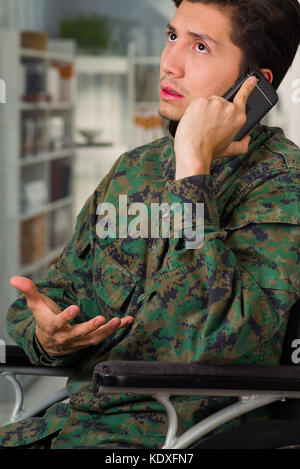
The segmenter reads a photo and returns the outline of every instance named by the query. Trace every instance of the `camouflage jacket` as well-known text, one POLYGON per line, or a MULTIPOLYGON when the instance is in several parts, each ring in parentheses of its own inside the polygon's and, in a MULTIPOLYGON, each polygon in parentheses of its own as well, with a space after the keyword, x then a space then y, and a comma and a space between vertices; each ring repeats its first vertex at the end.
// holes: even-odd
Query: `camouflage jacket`
MULTIPOLYGON (((199 175, 175 181, 174 133, 171 121, 168 136, 122 154, 86 203, 78 216, 74 235, 61 254, 59 260, 37 284, 39 291, 53 299, 63 309, 72 304, 80 305, 80 315, 73 322, 86 321, 100 314, 109 319, 130 314, 136 317, 133 325, 118 331, 99 345, 59 359, 42 355, 34 342, 35 321, 22 296, 11 305, 7 317, 8 331, 13 340, 25 350, 33 364, 45 363, 51 366, 72 366, 73 373, 68 383, 71 404, 67 407, 57 406, 41 424, 35 418, 18 432, 13 425, 0 434, 0 442, 12 445, 28 443, 56 430, 61 430, 54 447, 90 447, 115 443, 117 433, 124 444, 158 446, 163 443, 162 433, 165 429, 165 415, 160 404, 148 397, 131 394, 94 396, 91 379, 94 366, 100 361, 109 359, 196 362, 211 364, 246 363, 279 364, 289 310, 300 296, 299 258, 300 254, 300 150, 279 128, 257 125, 251 135, 248 154, 212 160, 211 175, 199 175), (204 203, 204 245, 197 249, 186 249, 186 238, 100 238, 96 232, 101 217, 97 215, 100 202, 109 202, 118 208, 120 195, 126 195, 128 204, 143 202, 148 208, 153 203, 204 203)), ((173 398, 181 419, 181 431, 229 400, 185 396, 173 398)))

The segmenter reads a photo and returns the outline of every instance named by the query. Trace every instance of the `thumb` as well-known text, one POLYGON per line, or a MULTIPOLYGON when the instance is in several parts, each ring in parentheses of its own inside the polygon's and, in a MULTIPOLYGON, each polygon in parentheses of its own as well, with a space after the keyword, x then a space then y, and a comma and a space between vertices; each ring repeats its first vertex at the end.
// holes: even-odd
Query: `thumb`
POLYGON ((45 319, 49 319, 49 314, 51 314, 51 310, 50 310, 48 305, 44 302, 42 296, 38 291, 33 281, 25 277, 15 276, 10 279, 10 284, 15 288, 22 292, 26 297, 28 307, 32 312, 37 319, 42 319, 43 316, 45 319))
POLYGON ((32 302, 39 301, 39 294, 35 285, 33 281, 25 277, 15 276, 10 279, 10 284, 15 288, 22 292, 26 297, 26 298, 31 300, 32 302))

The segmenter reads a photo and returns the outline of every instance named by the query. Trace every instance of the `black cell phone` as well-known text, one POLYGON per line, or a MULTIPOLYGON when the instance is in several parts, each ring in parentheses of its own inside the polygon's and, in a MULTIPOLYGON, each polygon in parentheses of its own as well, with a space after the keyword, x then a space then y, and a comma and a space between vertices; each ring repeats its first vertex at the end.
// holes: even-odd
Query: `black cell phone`
POLYGON ((268 81, 260 71, 252 71, 240 79, 239 79, 227 93, 222 97, 231 103, 245 81, 252 76, 256 76, 259 81, 250 95, 247 102, 246 107, 247 122, 240 130, 235 137, 233 141, 239 141, 251 132, 251 131, 261 120, 277 103, 279 99, 275 89, 268 81))

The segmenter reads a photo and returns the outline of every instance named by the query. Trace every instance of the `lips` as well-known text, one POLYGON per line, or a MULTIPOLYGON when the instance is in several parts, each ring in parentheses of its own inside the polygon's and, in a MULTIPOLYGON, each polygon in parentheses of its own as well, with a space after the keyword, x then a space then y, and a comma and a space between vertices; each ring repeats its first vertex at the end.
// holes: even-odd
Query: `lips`
POLYGON ((161 86, 161 90, 160 95, 164 100, 173 100, 182 99, 183 97, 182 95, 177 92, 178 91, 174 89, 169 86, 166 86, 162 84, 161 86))
POLYGON ((177 90, 169 86, 166 86, 162 84, 161 86, 161 90, 164 91, 165 91, 171 94, 179 97, 183 97, 177 90))

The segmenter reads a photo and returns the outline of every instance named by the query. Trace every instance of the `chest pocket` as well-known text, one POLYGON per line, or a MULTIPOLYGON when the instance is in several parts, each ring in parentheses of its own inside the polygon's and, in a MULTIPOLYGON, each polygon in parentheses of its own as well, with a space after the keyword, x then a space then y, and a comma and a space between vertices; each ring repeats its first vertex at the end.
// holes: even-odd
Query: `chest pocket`
POLYGON ((122 317, 127 310, 137 283, 130 273, 105 252, 97 243, 96 240, 93 267, 93 286, 97 297, 101 299, 114 310, 114 314, 117 312, 122 317))

